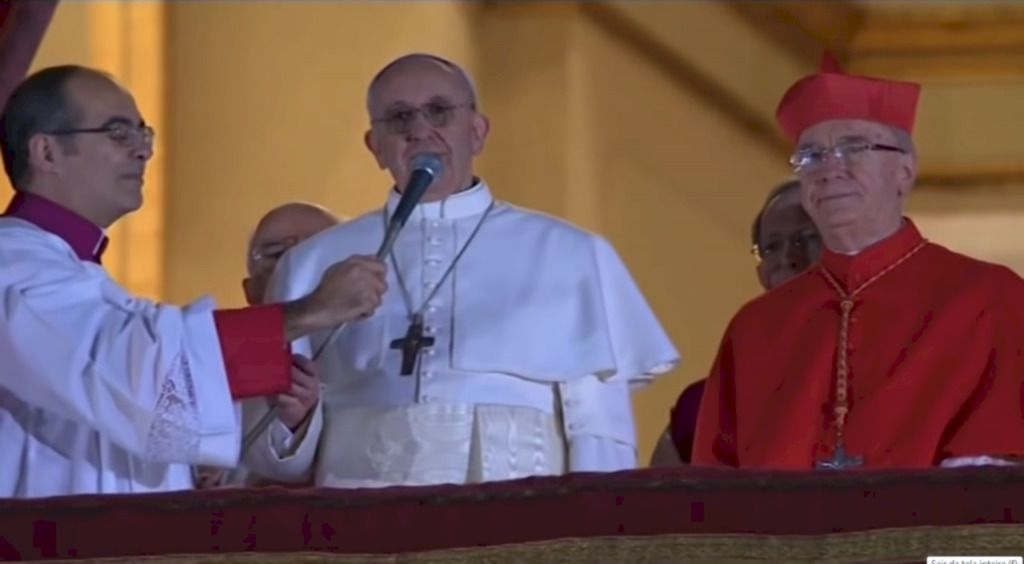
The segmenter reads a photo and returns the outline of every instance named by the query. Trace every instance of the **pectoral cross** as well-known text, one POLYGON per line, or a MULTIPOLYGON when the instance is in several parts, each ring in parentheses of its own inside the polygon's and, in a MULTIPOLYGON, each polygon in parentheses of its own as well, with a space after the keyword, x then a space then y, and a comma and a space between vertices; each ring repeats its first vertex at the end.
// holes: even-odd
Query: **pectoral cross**
POLYGON ((846 453, 844 445, 840 442, 836 448, 832 460, 821 461, 816 464, 816 468, 820 470, 842 470, 857 467, 863 465, 863 456, 853 457, 848 457, 846 453))
POLYGON ((434 337, 424 336, 424 326, 422 316, 415 314, 404 338, 393 340, 390 344, 390 349, 402 351, 401 375, 406 376, 412 375, 420 353, 425 348, 433 346, 435 341, 434 337))

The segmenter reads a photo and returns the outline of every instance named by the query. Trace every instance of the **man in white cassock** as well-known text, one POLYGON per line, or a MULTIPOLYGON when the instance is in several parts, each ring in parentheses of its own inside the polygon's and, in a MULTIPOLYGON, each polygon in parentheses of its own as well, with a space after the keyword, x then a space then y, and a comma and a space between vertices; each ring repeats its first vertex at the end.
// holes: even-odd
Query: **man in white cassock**
POLYGON ((0 121, 3 137, 0 153, 15 195, 0 222, 0 497, 37 497, 80 494, 137 493, 190 489, 195 486, 192 465, 232 467, 238 463, 241 438, 239 400, 287 393, 293 386, 293 358, 287 342, 375 311, 385 290, 386 265, 372 258, 356 257, 328 269, 311 294, 285 304, 216 311, 209 299, 182 309, 133 297, 108 276, 100 262, 108 239, 103 231, 119 218, 141 207, 144 171, 152 154, 153 130, 143 120, 132 96, 104 73, 75 65, 41 70, 24 81, 7 102, 0 121))
MULTIPOLYGON (((476 93, 468 76, 453 63, 428 55, 410 55, 390 63, 372 80, 367 97, 371 124, 365 140, 381 168, 389 170, 398 189, 407 185, 410 159, 427 151, 440 154, 445 170, 413 213, 388 258, 388 292, 376 314, 349 325, 331 341, 324 331, 296 343, 296 349, 315 356, 323 384, 322 396, 303 437, 293 437, 282 424, 272 424, 252 448, 265 451, 259 473, 281 481, 297 481, 314 472, 316 485, 348 488, 481 482, 583 471, 617 471, 637 466, 637 441, 630 393, 679 364, 678 354, 611 245, 603 239, 556 219, 496 201, 486 183, 473 175, 473 159, 482 152, 489 125, 477 107, 476 93)), ((395 190, 384 208, 322 233, 297 246, 282 258, 271 283, 267 302, 290 300, 307 292, 330 264, 349 255, 375 252, 401 195, 395 190)), ((257 421, 266 410, 257 403, 247 419, 257 421)))

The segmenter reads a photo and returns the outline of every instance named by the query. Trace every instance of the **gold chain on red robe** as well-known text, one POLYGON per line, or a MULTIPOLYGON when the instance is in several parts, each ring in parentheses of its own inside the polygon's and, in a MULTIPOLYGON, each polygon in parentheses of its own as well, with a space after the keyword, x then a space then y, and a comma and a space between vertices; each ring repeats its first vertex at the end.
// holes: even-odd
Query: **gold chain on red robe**
POLYGON ((833 409, 836 438, 835 452, 836 460, 832 463, 833 467, 842 465, 845 457, 844 434, 846 417, 849 412, 848 390, 849 386, 848 344, 851 313, 855 305, 854 298, 867 287, 906 261, 923 248, 928 242, 923 239, 920 243, 896 261, 866 281, 850 293, 846 293, 843 288, 828 270, 824 266, 819 267, 825 278, 833 287, 841 299, 840 306, 842 314, 838 337, 836 361, 836 375, 835 400, 833 409))

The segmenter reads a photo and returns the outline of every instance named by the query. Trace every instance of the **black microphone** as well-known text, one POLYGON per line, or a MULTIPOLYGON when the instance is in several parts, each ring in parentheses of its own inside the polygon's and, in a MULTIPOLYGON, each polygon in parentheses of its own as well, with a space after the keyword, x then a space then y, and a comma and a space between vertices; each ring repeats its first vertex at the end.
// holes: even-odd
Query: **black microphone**
POLYGON ((406 223, 415 207, 422 199, 428 189, 443 172, 443 166, 440 156, 434 153, 425 153, 416 156, 411 162, 412 172, 400 199, 388 223, 383 241, 377 253, 377 258, 383 259, 389 254, 398 234, 406 223))
MULTIPOLYGON (((412 172, 399 201, 386 227, 384 238, 376 255, 378 259, 384 260, 390 252, 399 233, 429 188, 443 174, 443 166, 440 156, 434 153, 423 153, 414 157, 410 164, 412 172)), ((243 438, 240 460, 244 458, 256 440, 277 417, 278 407, 275 405, 266 412, 243 438)), ((343 330, 348 324, 342 324, 332 330, 312 356, 312 360, 316 361, 328 346, 343 330)))
MULTIPOLYGON (((410 164, 412 172, 399 201, 386 227, 385 235, 375 257, 381 260, 385 260, 392 248, 399 233, 428 189, 443 173, 443 166, 440 156, 434 153, 423 153, 414 157, 410 164)), ((344 328, 347 324, 342 324, 334 329, 322 343, 312 356, 312 360, 316 361, 326 348, 328 344, 332 342, 344 328)))

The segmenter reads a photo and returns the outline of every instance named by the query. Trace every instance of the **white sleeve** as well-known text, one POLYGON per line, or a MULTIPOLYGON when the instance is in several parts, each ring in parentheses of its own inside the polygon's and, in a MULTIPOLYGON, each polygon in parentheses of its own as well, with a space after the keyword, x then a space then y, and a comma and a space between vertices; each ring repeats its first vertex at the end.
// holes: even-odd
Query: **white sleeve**
POLYGON ((638 464, 636 432, 632 407, 629 382, 625 379, 604 381, 594 375, 561 383, 557 385, 563 416, 564 431, 568 444, 568 468, 570 472, 612 472, 637 468, 638 464))
MULTIPOLYGON (((314 407, 301 435, 301 440, 296 441, 295 435, 279 420, 272 422, 254 442, 249 452, 245 453, 243 464, 251 471, 267 479, 288 483, 303 482, 311 477, 318 444, 323 424, 322 403, 318 402, 314 407)), ((246 430, 252 429, 268 410, 266 402, 263 398, 256 398, 243 402, 246 430)))
MULTIPOLYGON (((294 436, 280 420, 273 421, 254 442, 249 452, 245 453, 244 464, 255 473, 265 478, 285 482, 297 482, 306 480, 311 475, 323 425, 322 402, 314 406, 311 418, 297 445, 294 436)), ((304 288, 295 282, 296 276, 293 265, 295 254, 293 249, 284 254, 278 263, 267 287, 264 303, 280 303, 300 298, 308 294, 311 288, 304 288)), ((261 398, 243 402, 244 425, 247 431, 253 428, 268 411, 267 403, 261 398)), ((311 358, 311 345, 308 336, 292 342, 292 353, 311 358)))
POLYGON ((28 404, 69 418, 96 431, 106 439, 141 458, 154 461, 233 467, 237 463, 240 443, 240 419, 231 398, 210 302, 179 308, 133 298, 116 285, 100 268, 69 260, 55 252, 49 242, 18 242, 0 251, 0 359, 0 385, 28 404))

